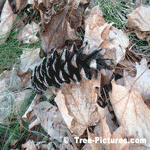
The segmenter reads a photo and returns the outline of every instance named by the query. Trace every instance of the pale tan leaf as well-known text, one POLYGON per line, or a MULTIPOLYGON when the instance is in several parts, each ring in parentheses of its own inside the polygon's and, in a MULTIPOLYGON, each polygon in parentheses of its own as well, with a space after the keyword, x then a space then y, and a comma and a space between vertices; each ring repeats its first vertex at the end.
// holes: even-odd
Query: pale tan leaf
POLYGON ((17 15, 15 14, 13 14, 13 12, 11 8, 8 0, 6 0, 6 1, 3 8, 1 15, 0 30, 0 44, 4 43, 6 40, 10 32, 15 21, 17 17, 17 15))
POLYGON ((87 41, 89 42, 90 46, 90 51, 97 49, 100 47, 107 50, 105 55, 107 55, 107 58, 112 59, 117 63, 124 58, 126 50, 126 49, 129 45, 129 39, 125 33, 123 31, 111 26, 114 23, 107 24, 104 19, 98 14, 95 12, 93 15, 92 11, 88 13, 87 19, 85 19, 85 35, 84 42, 87 41), (88 17, 89 15, 89 19, 88 17))
POLYGON ((0 80, 3 80, 5 78, 10 78, 10 74, 11 72, 6 70, 4 71, 0 74, 0 80))
POLYGON ((29 126, 29 130, 30 130, 41 123, 39 119, 35 119, 29 126))
MULTIPOLYGON (((102 9, 101 11, 99 5, 96 5, 96 6, 91 9, 90 9, 87 7, 84 13, 84 16, 86 20, 92 18, 94 14, 97 14, 102 17, 103 15, 102 9)), ((104 22, 105 22, 105 21, 104 20, 104 22)), ((97 21, 97 23, 98 23, 98 22, 97 21)))
POLYGON ((26 150, 37 150, 36 146, 33 140, 30 140, 28 141, 24 144, 22 144, 22 148, 26 148, 26 150))
POLYGON ((70 0, 67 0, 67 4, 71 3, 72 6, 77 7, 80 5, 78 4, 83 4, 84 5, 88 3, 88 0, 72 0, 74 1, 70 0))
POLYGON ((17 39, 22 41, 24 44, 37 41, 40 39, 35 35, 39 32, 39 28, 38 24, 37 24, 34 22, 30 23, 32 24, 27 24, 19 33, 17 36, 17 39))
POLYGON ((16 10, 15 11, 21 10, 22 9, 26 7, 27 5, 27 0, 15 0, 16 6, 15 4, 16 10))
POLYGON ((149 128, 150 120, 150 111, 146 105, 145 105, 143 100, 140 95, 136 90, 130 91, 126 88, 120 85, 116 85, 115 81, 113 79, 112 84, 112 98, 110 98, 110 100, 112 105, 118 121, 121 126, 122 124, 125 128, 125 134, 127 137, 142 138, 146 138, 147 142, 145 143, 143 143, 143 145, 148 146, 150 146, 150 126, 149 128))
POLYGON ((141 6, 132 11, 131 13, 127 15, 128 20, 129 28, 134 31, 138 38, 144 40, 148 40, 146 41, 150 42, 149 33, 150 35, 150 16, 147 14, 150 14, 150 6, 148 6, 144 5, 146 6, 141 6))
POLYGON ((13 14, 13 12, 10 6, 10 4, 8 0, 6 0, 1 13, 1 21, 2 21, 6 19, 12 14, 13 14))
POLYGON ((91 144, 92 149, 93 150, 104 150, 104 146, 103 148, 102 145, 98 142, 92 142, 96 140, 94 139, 98 136, 97 135, 89 132, 89 130, 87 130, 89 143, 91 144), (90 142, 91 140, 91 143, 90 142))
POLYGON ((124 59, 125 55, 126 49, 129 45, 129 39, 125 33, 121 30, 114 27, 112 27, 110 31, 109 37, 112 45, 115 46, 116 52, 116 60, 117 64, 120 60, 124 59))
POLYGON ((150 79, 149 81, 150 75, 150 70, 148 69, 147 62, 145 58, 143 58, 140 63, 141 64, 136 63, 136 68, 137 72, 135 77, 132 77, 129 75, 124 76, 124 86, 130 90, 132 87, 132 90, 137 90, 140 94, 144 100, 150 97, 150 79))
POLYGON ((98 114, 96 100, 97 102, 97 93, 95 93, 95 87, 98 85, 100 88, 100 82, 98 79, 96 85, 94 84, 95 80, 93 79, 90 81, 86 79, 83 78, 80 84, 76 84, 72 82, 70 85, 66 84, 63 84, 61 88, 61 91, 59 91, 55 99, 56 102, 65 121, 68 127, 71 131, 73 133, 78 136, 82 135, 83 133, 89 125, 90 126, 95 125, 96 123, 100 118, 100 116, 98 114))
POLYGON ((85 18, 85 28, 86 28, 88 24, 89 26, 90 27, 88 28, 93 29, 98 26, 103 26, 106 22, 102 17, 103 13, 100 9, 98 5, 94 7, 90 10, 89 9, 89 8, 86 9, 84 14, 85 18))
MULTIPOLYGON (((84 41, 86 42, 87 40, 90 46, 90 49, 93 50, 97 49, 99 46, 105 39, 102 39, 101 35, 105 30, 107 26, 111 27, 111 23, 110 25, 106 23, 102 26, 97 26, 91 29, 88 24, 85 29, 85 36, 84 41)), ((105 48, 107 47, 102 47, 105 48)), ((114 48, 113 46, 112 48, 114 48)))

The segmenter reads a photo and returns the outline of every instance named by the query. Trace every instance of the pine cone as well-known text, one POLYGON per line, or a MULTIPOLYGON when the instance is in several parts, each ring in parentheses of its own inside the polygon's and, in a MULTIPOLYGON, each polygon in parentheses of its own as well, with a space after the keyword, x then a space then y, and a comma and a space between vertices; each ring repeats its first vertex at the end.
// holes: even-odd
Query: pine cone
POLYGON ((44 58, 42 63, 38 66, 36 66, 31 77, 31 83, 35 90, 40 93, 46 91, 48 87, 53 86, 54 86, 59 89, 62 83, 65 82, 69 84, 72 80, 75 82, 80 82, 81 80, 81 75, 85 78, 90 80, 91 79, 93 74, 92 70, 94 67, 95 73, 95 78, 97 75, 97 71, 102 69, 106 69, 110 70, 114 69, 112 67, 107 65, 105 61, 108 59, 101 59, 101 55, 98 53, 103 49, 94 50, 92 53, 88 54, 88 49, 89 45, 86 41, 85 47, 81 47, 80 49, 75 49, 75 42, 72 46, 70 50, 68 50, 65 46, 61 53, 58 53, 56 49, 53 49, 53 52, 45 57, 44 58))

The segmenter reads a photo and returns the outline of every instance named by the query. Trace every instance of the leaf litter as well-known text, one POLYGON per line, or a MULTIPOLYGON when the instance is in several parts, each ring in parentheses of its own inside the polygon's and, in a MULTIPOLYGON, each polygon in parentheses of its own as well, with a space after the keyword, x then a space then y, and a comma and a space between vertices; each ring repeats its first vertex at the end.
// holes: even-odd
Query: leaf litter
MULTIPOLYGON (((40 1, 17 1, 14 3, 16 12, 21 6, 23 10, 29 3, 35 10, 40 12, 41 22, 43 30, 39 38, 35 35, 40 32, 38 24, 34 22, 24 25, 24 29, 21 30, 17 37, 22 43, 29 43, 40 39, 42 50, 38 49, 24 49, 20 59, 20 65, 15 64, 11 71, 4 71, 0 76, 0 91, 1 95, 0 101, 1 107, 0 112, 1 116, 0 123, 5 124, 12 111, 17 114, 24 100, 31 95, 33 90, 30 83, 30 75, 35 66, 40 64, 42 60, 39 54, 41 50, 45 53, 49 53, 53 47, 56 47, 60 53, 65 44, 69 47, 75 41, 79 47, 88 40, 89 45, 88 54, 94 50, 100 48, 104 48, 101 52, 102 58, 112 59, 114 62, 113 67, 113 71, 103 70, 98 74, 98 79, 87 80, 83 78, 80 84, 71 83, 62 85, 60 90, 53 88, 49 88, 46 92, 49 101, 40 102, 39 98, 44 95, 36 95, 26 112, 22 115, 22 119, 27 122, 30 119, 34 118, 34 121, 29 123, 29 131, 40 124, 41 126, 50 137, 50 142, 42 142, 38 144, 38 142, 29 140, 22 144, 22 148, 31 149, 38 149, 42 148, 49 149, 53 149, 57 147, 59 149, 97 149, 112 149, 116 150, 129 149, 146 149, 150 147, 149 109, 143 101, 149 99, 149 68, 148 63, 145 58, 141 58, 141 62, 132 62, 126 58, 128 53, 132 54, 132 58, 136 60, 136 56, 129 47, 130 42, 126 32, 113 26, 113 23, 107 23, 103 17, 103 13, 98 5, 92 8, 81 9, 81 6, 89 5, 87 1, 67 1, 67 4, 71 3, 72 7, 63 7, 64 2, 60 3, 62 10, 57 12, 55 6, 58 2, 40 1), (120 139, 129 141, 132 138, 146 138, 146 143, 137 144, 125 143, 75 143, 74 136, 83 137, 87 139, 94 139, 97 137, 108 138, 111 140, 120 139), (112 87, 108 93, 105 93, 105 100, 112 105, 112 109, 117 119, 119 126, 113 121, 109 106, 102 107, 98 104, 98 100, 103 98, 102 91, 104 87, 110 83, 112 87), (79 29, 85 31, 84 40, 79 33, 79 29), (67 136, 69 139, 69 143, 65 145, 64 141, 67 136), (134 75, 129 72, 135 69, 134 75), (51 96, 56 103, 52 104, 51 96), (118 65, 124 67, 117 70, 118 65), (83 16, 85 24, 83 28, 83 16), (120 73, 121 79, 117 78, 120 73), (113 78, 115 74, 115 81, 113 78)), ((145 14, 149 11, 149 7, 141 6, 127 15, 129 28, 136 34, 138 38, 145 40, 149 43, 149 16, 145 14)), ((2 38, 1 44, 5 42, 11 30, 13 24, 18 17, 14 13, 11 8, 8 0, 6 0, 2 9, 0 26, 5 26, 5 30, 1 29, 1 38, 3 33, 7 36, 2 38)), ((108 60, 108 64, 112 63, 108 60)))

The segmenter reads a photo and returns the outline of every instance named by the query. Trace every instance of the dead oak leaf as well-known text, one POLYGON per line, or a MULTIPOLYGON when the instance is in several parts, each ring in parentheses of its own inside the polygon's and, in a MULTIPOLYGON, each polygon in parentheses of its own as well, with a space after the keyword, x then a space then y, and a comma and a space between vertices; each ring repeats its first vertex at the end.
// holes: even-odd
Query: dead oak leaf
POLYGON ((99 121, 100 117, 98 114, 96 100, 97 102, 97 94, 95 91, 95 86, 100 85, 100 83, 98 79, 96 85, 93 83, 94 79, 89 81, 89 80, 83 78, 80 84, 76 84, 72 82, 71 84, 63 84, 55 99, 55 100, 64 119, 68 127, 72 133, 78 136, 82 135, 89 125, 90 126, 97 124, 95 123, 99 121))
POLYGON ((140 138, 144 138, 147 140, 146 143, 141 143, 144 145, 150 147, 150 126, 149 128, 150 120, 150 111, 146 105, 144 103, 143 99, 142 99, 140 94, 136 90, 130 91, 126 88, 120 85, 117 85, 113 79, 112 84, 112 97, 110 93, 110 100, 117 118, 119 124, 125 127, 125 136, 131 138, 129 137, 140 138))

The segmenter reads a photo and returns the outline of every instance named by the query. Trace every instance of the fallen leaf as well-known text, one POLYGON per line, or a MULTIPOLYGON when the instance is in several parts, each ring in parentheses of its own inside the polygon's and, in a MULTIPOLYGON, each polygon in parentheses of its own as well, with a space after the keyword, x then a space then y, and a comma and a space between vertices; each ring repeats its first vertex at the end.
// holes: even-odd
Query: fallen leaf
POLYGON ((0 106, 1 104, 0 114, 1 118, 0 119, 0 123, 2 124, 6 123, 6 118, 9 117, 12 112, 16 114, 18 114, 19 111, 21 111, 20 108, 26 98, 27 100, 31 95, 32 91, 33 90, 29 89, 22 91, 18 91, 20 90, 13 92, 9 90, 10 87, 9 86, 11 79, 10 81, 10 76, 11 76, 9 72, 8 77, 6 72, 6 70, 4 74, 3 72, 1 75, 0 82, 0 106), (6 77, 4 76, 5 74, 6 76, 6 77))
POLYGON ((26 123, 27 121, 28 120, 34 116, 35 114, 34 113, 34 109, 33 109, 39 102, 39 98, 43 95, 37 94, 34 98, 31 104, 30 105, 27 110, 22 117, 22 118, 26 123))
POLYGON ((39 32, 39 28, 38 24, 37 24, 34 22, 30 23, 32 24, 27 24, 19 33, 17 36, 17 39, 23 42, 24 44, 37 41, 40 39, 35 35, 39 32))
POLYGON ((36 146, 33 140, 29 140, 24 144, 22 144, 22 148, 26 148, 26 150, 37 150, 36 147, 36 146))
POLYGON ((15 14, 13 14, 13 12, 11 8, 8 0, 6 0, 6 1, 2 10, 1 16, 0 29, 0 44, 4 43, 7 39, 8 35, 9 35, 14 23, 15 23, 15 21, 17 17, 17 15, 15 14))
POLYGON ((0 80, 0 106, 1 104, 0 114, 1 118, 0 116, 0 123, 2 124, 4 123, 5 125, 6 121, 6 118, 11 114, 13 109, 13 105, 12 105, 14 101, 15 93, 12 92, 8 90, 8 88, 9 80, 5 79, 4 78, 1 82, 0 80))
POLYGON ((128 90, 132 89, 130 90, 137 90, 140 94, 144 100, 150 97, 150 85, 149 81, 150 83, 149 77, 150 79, 150 70, 148 69, 147 62, 145 58, 143 58, 140 63, 141 64, 136 63, 136 67, 135 65, 137 72, 135 77, 131 77, 130 75, 125 75, 124 78, 124 85, 128 90))
POLYGON ((64 84, 61 86, 61 90, 58 93, 55 99, 55 100, 64 119, 67 125, 71 132, 77 136, 78 136, 82 135, 89 125, 90 126, 97 125, 95 124, 99 121, 100 117, 98 114, 96 100, 97 102, 97 94, 95 91, 95 87, 100 87, 100 80, 97 80, 97 83, 95 79, 89 80, 83 78, 80 84, 76 84, 72 82, 71 84, 64 84))
POLYGON ((42 60, 39 56, 40 48, 36 49, 32 50, 34 49, 29 49, 25 48, 27 49, 23 49, 23 53, 20 58, 21 63, 19 69, 24 72, 25 72, 30 68, 32 70, 34 70, 35 66, 40 64, 42 61, 42 60))
POLYGON ((103 13, 100 9, 99 5, 98 5, 94 7, 90 10, 89 8, 86 9, 84 13, 85 23, 85 28, 88 24, 90 28, 93 29, 97 26, 101 26, 105 24, 107 22, 102 18, 103 14, 103 13))
POLYGON ((27 6, 27 0, 15 0, 16 4, 16 11, 21 10, 27 6))
POLYGON ((92 150, 105 150, 103 146, 98 142, 92 142, 95 141, 95 140, 97 136, 96 134, 88 132, 90 131, 88 129, 87 131, 88 135, 88 140, 90 141, 91 139, 91 143, 89 142, 90 143, 91 145, 92 150))
POLYGON ((99 48, 107 49, 107 50, 104 57, 108 57, 106 58, 113 59, 117 64, 120 60, 124 59, 125 55, 126 49, 129 45, 129 39, 127 36, 123 31, 116 28, 111 25, 114 23, 109 23, 111 24, 106 23, 104 19, 95 11, 94 10, 94 14, 92 10, 90 11, 86 17, 88 19, 85 19, 85 35, 84 42, 87 41, 89 42, 90 47, 90 51, 92 51, 99 48), (89 19, 88 17, 89 15, 89 19))
POLYGON ((111 150, 119 150, 128 149, 128 148, 130 144, 131 143, 126 142, 122 142, 116 141, 119 139, 125 141, 123 140, 127 140, 124 137, 124 132, 125 130, 123 126, 121 126, 118 128, 112 133, 110 133, 110 130, 108 124, 106 122, 106 117, 105 117, 98 123, 100 124, 97 124, 94 130, 95 137, 94 141, 96 142, 94 143, 100 143, 102 148, 104 149, 111 150))
POLYGON ((14 114, 17 114, 22 110, 20 109, 25 100, 28 100, 29 98, 32 94, 32 90, 30 89, 25 89, 27 90, 19 91, 16 93, 15 94, 15 98, 13 106, 13 110, 14 114))
MULTIPOLYGON (((6 0, 1 0, 0 3, 0 14, 1 14, 4 4, 6 0)), ((0 20, 1 20, 1 19, 0 18, 0 20)))
POLYGON ((11 72, 6 70, 4 71, 0 74, 0 80, 1 80, 5 78, 10 78, 10 74, 11 72))
POLYGON ((80 26, 82 18, 81 13, 81 9, 77 8, 67 8, 63 9, 57 13, 52 15, 51 18, 51 20, 47 23, 49 24, 44 23, 44 30, 42 34, 41 33, 42 48, 46 53, 50 52, 53 47, 58 48, 56 49, 61 49, 64 47, 65 43, 67 40, 72 41, 72 43, 76 41, 76 39, 80 41, 81 41, 81 38, 76 35, 75 32, 76 31, 75 29, 80 26), (70 32, 71 30, 71 34, 70 32))
POLYGON ((85 5, 90 2, 87 1, 89 0, 72 0, 74 1, 70 0, 67 0, 67 4, 70 4, 75 7, 78 7, 80 3, 81 4, 85 5))
POLYGON ((148 42, 150 46, 150 16, 148 15, 150 12, 150 6, 146 5, 148 6, 144 5, 146 6, 141 6, 132 11, 131 13, 127 15, 129 28, 130 30, 134 30, 133 31, 137 36, 139 39, 148 41, 148 42))
POLYGON ((10 75, 10 79, 9 88, 11 88, 13 90, 19 90, 23 88, 24 87, 29 87, 27 88, 32 87, 30 82, 31 70, 29 69, 25 72, 18 70, 18 68, 14 65, 11 71, 10 75), (18 74, 18 72, 22 72, 22 74, 18 74))
POLYGON ((145 138, 146 139, 146 143, 141 143, 145 146, 150 146, 150 129, 149 125, 150 121, 149 115, 150 117, 150 111, 146 105, 145 105, 143 100, 141 96, 138 91, 134 90, 132 91, 120 85, 117 85, 113 79, 112 84, 112 97, 110 93, 110 100, 117 118, 119 124, 125 127, 125 136, 130 138, 131 137, 138 138, 140 139, 145 138))
POLYGON ((59 140, 57 141, 62 142, 64 137, 65 136, 67 131, 66 130, 67 128, 61 114, 59 110, 56 106, 54 106, 51 104, 45 101, 46 102, 42 102, 38 104, 34 107, 34 112, 36 115, 38 120, 40 121, 41 125, 48 134, 54 139, 59 140))

